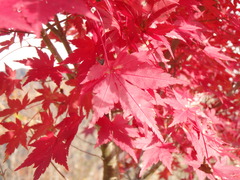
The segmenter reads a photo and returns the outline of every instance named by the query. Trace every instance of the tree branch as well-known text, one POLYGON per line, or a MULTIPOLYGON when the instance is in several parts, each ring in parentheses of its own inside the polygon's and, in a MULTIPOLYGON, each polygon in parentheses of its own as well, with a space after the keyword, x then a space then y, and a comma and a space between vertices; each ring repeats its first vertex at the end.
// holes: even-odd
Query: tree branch
POLYGON ((72 50, 67 40, 65 33, 64 33, 62 28, 60 24, 60 22, 57 17, 56 15, 55 18, 55 23, 56 24, 52 25, 49 23, 47 23, 48 30, 49 28, 60 40, 63 44, 68 54, 71 54, 72 52, 72 50), (57 29, 53 26, 56 25, 57 27, 57 29))
POLYGON ((161 161, 159 162, 151 167, 152 168, 148 170, 142 177, 142 179, 146 179, 149 178, 153 173, 154 175, 154 173, 159 167, 162 163, 161 161))
POLYGON ((114 143, 113 142, 109 142, 109 143, 101 145, 102 154, 103 160, 103 180, 108 180, 112 179, 116 180, 120 179, 119 169, 118 164, 118 149, 114 143))
MULTIPOLYGON (((44 42, 53 55, 60 64, 63 60, 62 58, 53 44, 47 34, 46 30, 43 29, 41 32, 41 35, 44 42)), ((68 79, 72 79, 73 78, 71 74, 67 74, 68 79)))
POLYGON ((48 36, 46 31, 44 29, 41 31, 41 35, 44 42, 48 48, 54 56, 59 63, 60 63, 64 60, 62 58, 53 44, 48 36))

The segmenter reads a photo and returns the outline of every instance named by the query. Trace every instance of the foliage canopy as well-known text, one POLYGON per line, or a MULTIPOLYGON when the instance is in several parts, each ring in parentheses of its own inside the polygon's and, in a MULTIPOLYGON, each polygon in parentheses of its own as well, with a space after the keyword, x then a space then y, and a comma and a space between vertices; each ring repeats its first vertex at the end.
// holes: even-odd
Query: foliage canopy
MULTIPOLYGON (((21 145, 27 149, 33 147, 27 158, 16 170, 33 165, 35 169, 34 179, 39 179, 52 160, 68 169, 67 161, 68 151, 82 121, 86 121, 86 117, 91 118, 86 135, 95 130, 98 134, 95 146, 100 146, 109 142, 113 142, 124 152, 131 156, 122 156, 126 159, 130 158, 130 166, 140 166, 139 176, 143 176, 147 169, 160 162, 166 167, 158 176, 167 178, 168 173, 182 168, 179 161, 183 158, 186 165, 182 170, 188 174, 190 179, 196 175, 200 179, 240 179, 240 170, 238 166, 240 151, 239 127, 240 115, 239 111, 240 97, 239 51, 240 21, 237 1, 221 0, 75 0, 68 1, 62 0, 10 0, 6 1, 2 0, 0 8, 0 35, 11 37, 0 43, 1 47, 0 52, 7 50, 18 40, 22 42, 27 41, 30 36, 42 41, 35 49, 39 57, 30 57, 26 59, 14 59, 30 68, 23 79, 16 79, 14 70, 6 65, 5 72, 0 72, 0 95, 6 98, 8 107, 0 111, 0 127, 5 130, 0 136, 0 145, 6 144, 5 161, 21 145), (42 87, 34 90, 39 93, 36 97, 30 98, 28 93, 21 99, 14 99, 11 95, 16 89, 20 91, 31 82, 40 82, 42 87), (29 119, 25 122, 19 118, 22 110, 33 107, 40 102, 41 108, 35 112, 42 122, 36 122, 29 119), (55 47, 55 42, 62 43, 68 55, 67 59, 62 58, 60 50, 55 47), (49 85, 49 80, 55 83, 56 88, 52 89, 49 85), (71 89, 70 93, 62 89, 63 85, 71 89), (53 112, 54 107, 58 112, 53 112)), ((128 166, 121 166, 123 172, 127 171, 128 166)))

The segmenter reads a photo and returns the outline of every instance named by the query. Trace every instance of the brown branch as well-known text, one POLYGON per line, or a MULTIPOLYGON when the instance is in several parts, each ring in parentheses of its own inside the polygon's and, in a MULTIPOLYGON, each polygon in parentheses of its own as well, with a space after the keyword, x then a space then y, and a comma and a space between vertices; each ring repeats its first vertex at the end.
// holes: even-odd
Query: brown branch
POLYGON ((161 161, 151 167, 151 169, 150 169, 143 175, 141 179, 146 179, 150 177, 159 167, 162 163, 161 161))
POLYGON ((64 60, 62 58, 53 44, 48 36, 46 31, 44 29, 41 31, 41 35, 44 42, 48 48, 54 56, 59 63, 60 63, 64 60))
POLYGON ((65 49, 67 50, 68 54, 71 54, 72 52, 72 50, 66 37, 66 34, 63 29, 57 16, 55 16, 55 20, 57 28, 58 28, 59 36, 59 37, 64 45, 65 49))
MULTIPOLYGON (((59 53, 58 52, 56 48, 51 41, 47 34, 46 30, 43 29, 41 32, 41 35, 44 42, 50 51, 59 63, 61 63, 63 60, 59 53)), ((71 74, 67 74, 68 79, 72 79, 73 78, 71 74)), ((68 68, 67 64, 66 67, 68 68)))

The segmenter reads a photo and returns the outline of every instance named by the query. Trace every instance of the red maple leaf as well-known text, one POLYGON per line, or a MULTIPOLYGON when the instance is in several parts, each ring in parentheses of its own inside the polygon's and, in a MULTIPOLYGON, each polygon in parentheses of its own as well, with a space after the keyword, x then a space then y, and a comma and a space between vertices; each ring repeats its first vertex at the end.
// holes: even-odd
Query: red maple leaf
POLYGON ((26 148, 27 150, 27 136, 26 134, 29 128, 28 125, 22 125, 21 121, 20 120, 16 118, 16 123, 12 122, 4 122, 0 123, 4 128, 5 128, 9 130, 4 134, 0 136, 0 145, 7 143, 6 149, 5 152, 5 160, 3 161, 6 161, 9 157, 15 150, 20 144, 26 148))
POLYGON ((3 1, 1 2, 0 11, 0 23, 1 28, 14 28, 23 30, 27 31, 31 29, 31 26, 28 24, 26 22, 24 18, 25 17, 22 17, 19 11, 21 10, 19 8, 15 6, 16 2, 19 2, 16 0, 10 0, 8 1, 3 1))
POLYGON ((31 102, 32 103, 39 102, 37 101, 42 101, 42 106, 44 110, 50 109, 49 108, 50 104, 54 104, 58 106, 59 104, 63 104, 66 100, 66 96, 62 93, 58 92, 59 88, 57 86, 52 92, 51 88, 44 85, 43 84, 43 89, 36 89, 37 93, 38 92, 42 94, 34 98, 31 102))
MULTIPOLYGON (((31 104, 30 103, 30 100, 28 98, 28 94, 26 94, 23 99, 22 102, 18 99, 10 99, 8 96, 7 99, 9 108, 5 109, 1 111, 0 112, 0 117, 2 117, 7 116, 7 117, 13 115, 11 114, 17 113, 23 109, 25 109, 27 105, 31 104)), ((6 119, 6 117, 4 118, 6 119)))
POLYGON ((149 61, 148 58, 147 53, 143 52, 130 54, 123 52, 121 52, 115 61, 108 61, 102 65, 100 64, 94 65, 90 70, 86 78, 83 82, 84 83, 91 81, 97 82, 93 90, 94 95, 93 100, 93 108, 94 112, 93 123, 97 121, 99 117, 101 117, 109 112, 113 108, 115 104, 119 102, 124 110, 125 116, 132 115, 136 117, 145 127, 150 127, 157 135, 162 141, 163 139, 160 133, 156 124, 155 117, 154 107, 152 102, 153 98, 146 90, 149 89, 157 89, 162 87, 166 87, 171 84, 183 83, 165 73, 164 73, 162 69, 158 68, 149 61))
POLYGON ((53 56, 52 56, 49 58, 47 54, 38 49, 36 49, 37 53, 38 53, 39 59, 34 57, 35 58, 30 58, 18 61, 16 61, 32 68, 27 73, 27 79, 24 85, 32 81, 42 80, 44 81, 49 77, 59 86, 62 79, 63 78, 61 73, 68 73, 71 71, 64 66, 63 65, 57 66, 54 65, 55 60, 53 56))
POLYGON ((52 113, 51 112, 47 113, 45 110, 44 112, 40 112, 41 119, 42 123, 39 123, 32 126, 30 128, 34 130, 35 131, 31 138, 29 142, 33 141, 31 140, 36 140, 40 137, 44 135, 46 135, 53 131, 54 131, 54 124, 53 126, 54 121, 52 115, 52 113))
POLYGON ((7 95, 5 96, 9 96, 12 93, 15 88, 17 88, 21 89, 20 79, 19 81, 19 79, 15 79, 16 77, 16 71, 13 71, 10 67, 5 64, 5 71, 7 72, 3 73, 5 72, 0 72, 0 95, 5 94, 7 95))
POLYGON ((33 163, 36 168, 34 175, 34 180, 36 180, 44 173, 46 169, 49 165, 51 161, 52 160, 61 165, 63 165, 68 171, 67 159, 69 148, 72 141, 76 133, 77 133, 78 127, 81 122, 83 118, 73 114, 69 117, 67 117, 61 122, 56 126, 59 130, 59 131, 56 137, 52 132, 50 133, 45 137, 43 137, 31 144, 29 145, 35 148, 27 158, 16 170, 18 170, 24 167, 31 166, 33 163))
POLYGON ((136 162, 137 162, 137 158, 133 147, 131 136, 137 136, 137 130, 132 128, 129 124, 128 126, 128 121, 124 119, 121 115, 117 115, 114 119, 115 120, 111 121, 105 116, 99 119, 100 120, 96 123, 101 127, 98 133, 98 140, 96 146, 101 146, 99 145, 105 144, 111 141, 112 141, 124 151, 125 151, 130 154, 135 161, 136 162))
POLYGON ((40 175, 45 172, 46 168, 48 167, 50 163, 52 158, 54 158, 54 156, 56 156, 64 158, 67 156, 66 151, 63 149, 65 148, 63 142, 59 141, 58 141, 57 137, 54 136, 53 133, 47 135, 47 137, 43 137, 31 144, 29 145, 36 148, 29 154, 27 158, 16 170, 20 169, 24 167, 31 166, 33 163, 36 168, 34 175, 34 180, 35 180, 39 179, 40 175))

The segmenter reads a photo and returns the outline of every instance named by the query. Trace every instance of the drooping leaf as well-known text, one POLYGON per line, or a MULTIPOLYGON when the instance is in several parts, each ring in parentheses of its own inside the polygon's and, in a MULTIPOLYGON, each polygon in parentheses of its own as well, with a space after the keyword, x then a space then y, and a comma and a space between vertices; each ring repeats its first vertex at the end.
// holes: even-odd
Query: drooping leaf
POLYGON ((57 137, 55 137, 52 133, 47 136, 48 137, 43 137, 38 140, 30 145, 35 148, 28 156, 26 160, 17 168, 14 170, 22 169, 20 168, 27 167, 33 165, 36 169, 34 175, 34 180, 36 180, 44 173, 46 169, 49 165, 51 161, 53 155, 60 154, 60 156, 65 157, 67 155, 65 149, 64 151, 64 146, 62 142, 58 141, 57 142, 57 137), (58 150, 54 147, 58 147, 59 148, 58 150))
POLYGON ((16 122, 1 122, 0 125, 7 129, 8 131, 4 133, 4 134, 0 136, 0 145, 8 143, 7 144, 5 152, 5 160, 3 161, 6 161, 9 157, 15 150, 20 144, 27 149, 27 134, 26 134, 29 129, 28 125, 23 125, 19 119, 16 119, 16 122))
POLYGON ((39 179, 41 175, 45 172, 47 167, 48 167, 52 160, 61 165, 63 165, 68 171, 67 159, 69 148, 74 137, 77 132, 78 128, 78 126, 82 120, 82 117, 80 117, 76 115, 72 115, 72 116, 66 118, 56 126, 59 130, 59 131, 56 137, 51 131, 46 137, 41 138, 29 145, 35 148, 27 158, 16 170, 33 165, 36 169, 34 175, 34 180, 35 180, 39 179))

